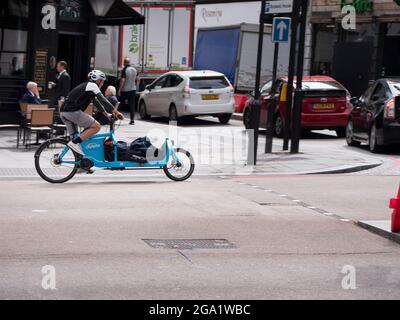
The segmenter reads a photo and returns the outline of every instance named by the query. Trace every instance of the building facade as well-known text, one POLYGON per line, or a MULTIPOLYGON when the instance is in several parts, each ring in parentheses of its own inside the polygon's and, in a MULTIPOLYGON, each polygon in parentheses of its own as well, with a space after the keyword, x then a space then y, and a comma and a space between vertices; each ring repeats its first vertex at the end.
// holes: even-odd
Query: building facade
POLYGON ((51 98, 52 92, 48 87, 48 82, 56 80, 56 61, 65 60, 69 64, 68 71, 72 80, 72 86, 76 85, 85 80, 88 72, 95 64, 96 32, 98 25, 114 25, 140 23, 144 23, 144 18, 119 0, 110 1, 108 6, 103 6, 105 1, 89 0, 6 0, 0 2, 0 123, 16 123, 18 115, 18 101, 25 91, 25 86, 28 81, 38 82, 41 98, 51 98), (107 14, 99 11, 107 9, 107 14))
POLYGON ((312 0, 310 21, 313 29, 313 48, 311 68, 311 74, 330 74, 345 85, 353 95, 360 95, 372 80, 382 77, 389 77, 400 76, 400 6, 393 0, 312 0), (350 18, 346 5, 352 5, 355 10, 355 21, 350 18), (355 22, 355 29, 350 25, 355 22))

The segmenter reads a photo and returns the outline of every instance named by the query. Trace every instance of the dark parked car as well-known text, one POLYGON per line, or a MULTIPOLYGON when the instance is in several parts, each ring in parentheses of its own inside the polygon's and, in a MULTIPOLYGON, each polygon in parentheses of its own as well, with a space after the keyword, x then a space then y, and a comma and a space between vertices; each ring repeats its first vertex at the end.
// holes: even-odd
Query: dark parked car
POLYGON ((351 99, 353 106, 353 110, 351 111, 346 129, 346 138, 348 146, 356 146, 362 143, 368 143, 369 147, 372 152, 379 152, 384 145, 395 144, 400 144, 400 78, 396 79, 388 79, 376 80, 373 85, 368 88, 361 97, 351 99))

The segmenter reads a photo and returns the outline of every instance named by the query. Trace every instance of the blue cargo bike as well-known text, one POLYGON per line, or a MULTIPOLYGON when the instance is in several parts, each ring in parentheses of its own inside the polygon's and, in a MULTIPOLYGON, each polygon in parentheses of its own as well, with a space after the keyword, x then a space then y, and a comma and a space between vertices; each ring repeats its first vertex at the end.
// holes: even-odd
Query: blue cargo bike
POLYGON ((118 143, 114 137, 115 124, 116 118, 110 118, 110 131, 105 133, 100 133, 95 135, 89 139, 82 142, 81 145, 84 156, 80 155, 72 150, 67 146, 68 140, 61 138, 51 139, 43 143, 38 149, 35 154, 35 167, 39 175, 46 181, 52 183, 63 183, 72 179, 79 169, 85 170, 89 173, 93 173, 92 168, 98 168, 108 170, 117 170, 162 169, 168 178, 175 181, 183 181, 189 178, 193 173, 195 166, 193 158, 189 152, 180 148, 174 148, 173 141, 167 138, 161 148, 160 148, 148 158, 136 157, 131 158, 127 162, 125 158, 119 160, 118 143), (111 157, 107 156, 106 149, 108 144, 111 148, 111 157))

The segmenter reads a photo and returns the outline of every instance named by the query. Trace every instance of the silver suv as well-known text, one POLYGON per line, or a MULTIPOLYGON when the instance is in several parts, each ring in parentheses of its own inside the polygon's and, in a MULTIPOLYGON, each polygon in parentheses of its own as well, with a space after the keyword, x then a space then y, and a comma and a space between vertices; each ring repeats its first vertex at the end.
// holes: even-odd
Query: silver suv
POLYGON ((139 99, 139 112, 141 119, 148 119, 151 115, 167 117, 172 121, 177 121, 179 118, 187 116, 213 116, 218 117, 221 123, 228 123, 235 108, 234 95, 234 90, 228 79, 223 74, 213 71, 179 71, 175 72, 169 72, 159 77, 142 92, 139 99))

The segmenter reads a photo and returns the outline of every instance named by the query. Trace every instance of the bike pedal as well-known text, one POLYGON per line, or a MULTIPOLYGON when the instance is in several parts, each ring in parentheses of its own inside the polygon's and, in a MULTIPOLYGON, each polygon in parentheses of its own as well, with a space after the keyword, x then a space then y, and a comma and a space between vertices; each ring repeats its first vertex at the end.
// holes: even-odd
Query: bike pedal
POLYGON ((86 173, 88 174, 92 174, 95 172, 93 170, 89 169, 89 171, 88 169, 86 173))

